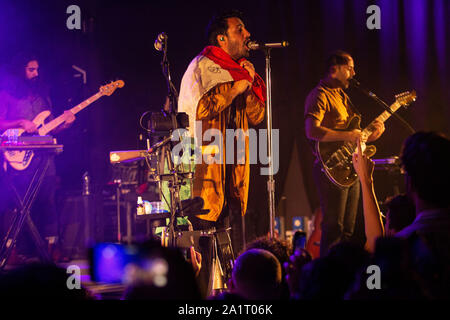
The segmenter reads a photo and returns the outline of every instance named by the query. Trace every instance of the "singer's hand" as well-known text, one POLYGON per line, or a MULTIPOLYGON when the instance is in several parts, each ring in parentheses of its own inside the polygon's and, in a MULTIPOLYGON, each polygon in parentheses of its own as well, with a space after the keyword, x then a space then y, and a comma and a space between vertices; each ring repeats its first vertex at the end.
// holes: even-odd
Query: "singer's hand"
POLYGON ((240 62, 240 66, 247 70, 249 74, 252 79, 252 83, 253 82, 255 75, 255 69, 252 63, 247 60, 244 60, 240 62))
POLYGON ((232 93, 234 97, 245 92, 246 91, 250 88, 251 88, 252 84, 247 80, 243 79, 244 80, 241 80, 234 82, 232 89, 233 93, 232 93))
POLYGON ((378 120, 375 120, 372 124, 374 128, 374 130, 370 136, 369 135, 368 142, 370 142, 376 140, 382 135, 385 130, 385 128, 384 123, 378 120))

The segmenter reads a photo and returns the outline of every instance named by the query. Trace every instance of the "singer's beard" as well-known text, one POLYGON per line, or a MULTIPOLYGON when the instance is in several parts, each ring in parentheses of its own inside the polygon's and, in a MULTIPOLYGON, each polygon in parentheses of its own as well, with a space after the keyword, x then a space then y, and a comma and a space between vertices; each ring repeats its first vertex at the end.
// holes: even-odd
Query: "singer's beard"
POLYGON ((232 59, 236 61, 242 58, 246 58, 249 57, 249 51, 245 45, 246 44, 241 44, 236 42, 234 43, 230 43, 228 49, 232 58, 232 59))
POLYGON ((348 89, 350 86, 350 79, 346 79, 338 82, 342 83, 341 84, 341 87, 344 89, 348 89))
POLYGON ((349 81, 347 80, 346 79, 344 86, 345 89, 348 89, 350 85, 349 81))

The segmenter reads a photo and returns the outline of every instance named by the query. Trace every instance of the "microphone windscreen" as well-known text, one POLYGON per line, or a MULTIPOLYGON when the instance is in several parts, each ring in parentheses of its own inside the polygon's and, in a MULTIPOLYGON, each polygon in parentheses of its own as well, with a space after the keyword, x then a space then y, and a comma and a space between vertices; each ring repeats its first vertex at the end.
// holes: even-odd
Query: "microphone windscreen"
POLYGON ((354 78, 352 78, 348 80, 350 85, 353 87, 358 88, 360 85, 359 81, 354 78))

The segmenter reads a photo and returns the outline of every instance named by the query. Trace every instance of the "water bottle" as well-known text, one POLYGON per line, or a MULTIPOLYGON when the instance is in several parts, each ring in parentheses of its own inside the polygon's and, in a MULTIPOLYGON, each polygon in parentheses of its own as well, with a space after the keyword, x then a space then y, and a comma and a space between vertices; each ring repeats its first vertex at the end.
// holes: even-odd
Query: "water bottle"
POLYGON ((145 209, 143 200, 141 196, 138 196, 137 201, 137 215, 144 215, 145 213, 145 209))

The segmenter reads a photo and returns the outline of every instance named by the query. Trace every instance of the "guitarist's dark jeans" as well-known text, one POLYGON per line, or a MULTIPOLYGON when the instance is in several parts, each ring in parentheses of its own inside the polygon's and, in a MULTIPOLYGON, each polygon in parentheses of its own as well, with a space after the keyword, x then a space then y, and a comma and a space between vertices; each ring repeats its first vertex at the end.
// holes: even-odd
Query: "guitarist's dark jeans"
POLYGON ((319 197, 323 216, 322 227, 322 235, 320 245, 320 255, 324 256, 330 247, 341 241, 350 240, 354 232, 360 194, 360 183, 358 182, 348 188, 339 188, 332 183, 321 170, 320 164, 316 162, 314 165, 313 174, 319 197))

